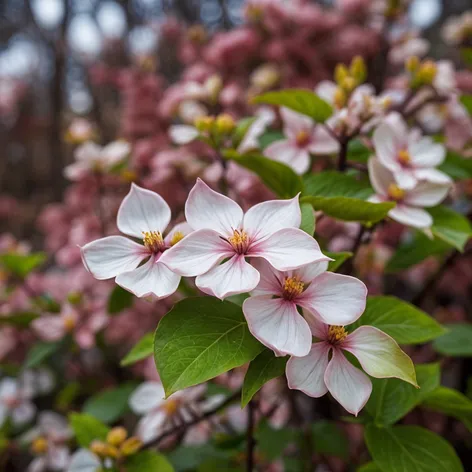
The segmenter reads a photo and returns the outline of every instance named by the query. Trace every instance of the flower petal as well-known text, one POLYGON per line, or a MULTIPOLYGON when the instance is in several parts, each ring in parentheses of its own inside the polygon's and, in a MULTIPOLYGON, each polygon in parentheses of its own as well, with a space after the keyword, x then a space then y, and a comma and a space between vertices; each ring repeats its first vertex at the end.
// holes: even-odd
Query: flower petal
POLYGON ((311 330, 313 336, 319 340, 324 341, 328 339, 329 325, 322 322, 319 318, 315 316, 307 310, 304 311, 304 316, 311 330))
POLYGON ((443 185, 448 185, 452 184, 452 179, 448 175, 438 169, 428 168, 415 169, 415 177, 419 180, 424 180, 433 183, 443 185))
POLYGON ((296 306, 293 302, 287 301, 279 298, 274 299, 264 296, 259 296, 246 299, 243 304, 243 311, 247 321, 249 329, 254 336, 263 344, 273 350, 277 356, 291 355, 299 357, 307 355, 310 350, 312 342, 312 337, 310 329, 306 321, 298 312, 296 306))
POLYGON ((67 472, 97 472, 101 466, 101 464, 99 460, 93 453, 86 449, 80 449, 72 455, 71 460, 67 469, 67 472))
POLYGON ((389 211, 388 216, 394 220, 402 224, 413 227, 418 228, 427 228, 431 226, 433 222, 431 215, 426 211, 422 209, 409 206, 403 204, 397 205, 397 206, 389 211))
POLYGON ((325 323, 331 325, 346 325, 352 323, 359 318, 365 309, 367 292, 367 289, 363 282, 354 277, 329 272, 325 272, 314 279, 310 286, 295 301, 301 306, 320 318, 325 323))
POLYGON ((285 164, 293 169, 296 173, 301 174, 305 173, 308 169, 310 165, 310 157, 308 151, 304 149, 300 149, 292 140, 278 140, 267 147, 264 151, 264 155, 271 159, 285 164))
POLYGON ((275 295, 282 296, 282 286, 284 278, 284 273, 275 269, 265 259, 259 258, 252 261, 253 267, 260 273, 260 280, 258 285, 251 293, 252 296, 265 295, 275 295))
POLYGON ((283 121, 283 125, 284 134, 290 139, 295 139, 299 132, 305 131, 311 134, 314 124, 313 120, 307 116, 294 111, 285 107, 280 107, 280 114, 283 121))
POLYGON ((130 154, 131 150, 131 145, 127 142, 122 140, 118 140, 107 145, 102 149, 101 158, 108 166, 112 166, 126 158, 130 154))
POLYGON ((118 274, 135 269, 143 259, 149 256, 146 248, 122 236, 109 236, 89 243, 81 248, 82 259, 85 266, 94 277, 100 280, 116 277, 118 274))
POLYGON ((414 206, 425 207, 431 207, 436 205, 446 198, 450 188, 450 183, 440 184, 425 181, 417 183, 419 184, 412 190, 408 191, 404 199, 405 204, 414 206))
POLYGON ((191 233, 193 231, 190 225, 186 222, 183 222, 176 224, 168 233, 164 240, 167 246, 170 246, 173 236, 177 233, 181 233, 184 237, 191 233))
POLYGON ((76 161, 88 162, 89 163, 100 160, 101 158, 102 147, 92 141, 88 141, 81 145, 75 150, 74 155, 76 161))
POLYGON ((42 316, 33 320, 31 324, 34 331, 38 334, 41 339, 49 341, 56 341, 63 338, 66 333, 64 321, 60 316, 52 315, 54 316, 42 316))
POLYGON ((248 263, 247 263, 242 255, 235 255, 229 260, 220 265, 215 266, 203 275, 199 275, 196 279, 196 284, 199 289, 208 294, 223 299, 231 295, 249 292, 255 288, 259 282, 260 276, 258 271, 248 263))
POLYGON ((115 282, 138 297, 145 297, 153 294, 159 299, 165 298, 171 295, 177 290, 181 277, 173 272, 166 266, 159 261, 155 257, 151 257, 146 263, 134 270, 120 274, 116 277, 115 282))
POLYGON ((133 412, 140 415, 145 414, 155 409, 164 402, 165 392, 163 386, 160 382, 144 382, 132 393, 129 399, 129 405, 133 412))
POLYGON ((397 158, 398 149, 397 148, 398 144, 396 138, 395 132, 393 127, 386 123, 384 123, 377 127, 373 134, 373 142, 378 160, 382 165, 393 171, 397 170, 400 167, 397 158))
POLYGON ((171 211, 168 205, 162 197, 156 193, 138 186, 133 183, 129 192, 121 204, 117 216, 117 224, 118 228, 121 232, 130 236, 142 239, 144 232, 155 231, 164 232, 168 225, 171 217, 171 211))
POLYGON ((181 145, 189 143, 195 140, 199 136, 199 132, 194 126, 186 125, 174 125, 169 128, 169 135, 172 141, 177 144, 181 145))
POLYGON ((357 416, 360 410, 364 407, 370 396, 372 389, 372 384, 369 378, 363 372, 352 365, 339 350, 333 348, 333 355, 326 370, 324 378, 325 383, 329 391, 335 399, 349 412, 357 416))
POLYGON ((395 340, 391 337, 377 328, 369 326, 361 326, 348 336, 342 344, 342 348, 352 353, 358 359, 361 364, 363 369, 370 375, 377 378, 388 378, 395 377, 417 386, 415 369, 413 363, 407 354, 402 351, 395 340))
POLYGON ((339 142, 331 136, 331 134, 322 126, 317 125, 312 135, 312 142, 307 149, 313 154, 331 154, 339 152, 339 142))
POLYGON ((163 425, 167 418, 164 411, 158 410, 160 411, 154 411, 148 414, 141 419, 138 423, 136 430, 136 434, 140 440, 146 443, 152 441, 158 437, 162 433, 163 425))
POLYGON ((305 283, 309 283, 316 277, 327 271, 328 266, 329 262, 327 259, 323 261, 319 261, 307 264, 299 268, 294 271, 294 275, 299 277, 301 281, 305 283))
POLYGON ((197 182, 190 192, 185 207, 185 213, 187 221, 194 230, 209 229, 216 231, 226 237, 232 236, 233 230, 240 229, 243 218, 243 212, 240 206, 235 202, 229 198, 213 190, 204 183, 201 179, 197 179, 197 182))
POLYGON ((301 214, 298 195, 296 197, 286 200, 273 200, 260 203, 254 206, 247 211, 243 220, 243 228, 248 234, 251 240, 261 240, 284 228, 299 228, 301 221, 301 214))
POLYGON ((177 244, 164 252, 159 261, 164 264, 175 273, 184 276, 195 276, 203 274, 227 257, 231 257, 235 254, 230 244, 223 240, 221 236, 215 231, 208 229, 205 229, 192 232, 177 244))
POLYGON ((442 144, 436 143, 429 137, 423 137, 418 141, 410 143, 408 151, 411 157, 412 164, 416 167, 435 167, 439 165, 444 161, 446 154, 446 149, 442 144))
POLYGON ((370 181, 374 189, 377 194, 383 197, 388 197, 388 189, 391 184, 395 182, 394 176, 392 172, 381 164, 379 160, 375 158, 371 157, 368 162, 368 169, 370 181))
POLYGON ((17 426, 23 425, 29 422, 34 418, 36 411, 36 406, 32 402, 28 401, 22 401, 19 405, 12 410, 11 415, 11 419, 14 425, 17 426))
POLYGON ((295 269, 309 263, 320 261, 330 260, 327 256, 323 255, 316 240, 300 229, 292 228, 287 228, 276 232, 269 237, 261 241, 250 247, 247 255, 254 257, 261 257, 267 260, 272 266, 281 271, 285 271, 295 269))
POLYGON ((318 343, 314 343, 308 355, 303 357, 291 357, 286 366, 286 375, 289 388, 299 390, 309 396, 317 398, 326 394, 328 390, 324 381, 324 376, 328 363, 328 356, 330 349, 330 345, 322 341, 318 343))
POLYGON ((331 104, 334 104, 336 92, 338 88, 334 82, 328 80, 324 80, 317 84, 315 89, 315 93, 321 98, 331 104))

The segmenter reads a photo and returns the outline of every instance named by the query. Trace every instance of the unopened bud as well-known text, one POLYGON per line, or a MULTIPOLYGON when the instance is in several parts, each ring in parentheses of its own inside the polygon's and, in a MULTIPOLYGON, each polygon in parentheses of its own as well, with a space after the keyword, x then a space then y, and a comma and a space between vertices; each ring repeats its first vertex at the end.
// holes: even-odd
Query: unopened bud
POLYGON ((108 434, 106 440, 108 444, 114 446, 118 446, 122 444, 126 439, 128 435, 127 430, 123 427, 116 427, 112 429, 111 429, 108 434))
POLYGON ((79 292, 70 292, 67 296, 67 301, 72 305, 79 305, 82 299, 82 294, 79 292))
POLYGON ((107 457, 107 455, 108 445, 102 441, 96 440, 91 443, 89 447, 90 451, 96 455, 101 458, 103 458, 107 457))
POLYGON ((356 80, 357 84, 359 84, 365 81, 367 74, 367 70, 365 62, 362 56, 355 56, 351 63, 350 72, 352 77, 356 80))
POLYGON ((142 441, 138 438, 133 436, 122 443, 120 451, 124 456, 127 456, 135 454, 136 452, 140 450, 143 445, 142 441))
POLYGON ((223 87, 223 82, 220 76, 216 74, 208 78, 205 83, 205 89, 208 91, 209 97, 212 102, 216 102, 221 91, 223 87))
POLYGON ((338 85, 341 85, 344 80, 348 77, 349 77, 349 72, 345 65, 343 64, 337 64, 334 75, 336 81, 338 85))
POLYGON ((343 108, 346 104, 347 98, 346 94, 342 88, 338 87, 337 87, 334 94, 334 103, 337 108, 343 108))
POLYGON ((251 84, 260 90, 266 90, 271 88, 278 84, 280 80, 280 74, 279 70, 275 65, 271 64, 264 64, 259 67, 252 73, 250 78, 251 84))
POLYGON ((356 85, 356 81, 351 77, 346 77, 340 84, 340 85, 344 91, 345 91, 348 93, 352 92, 355 89, 356 85))
POLYGON ((222 134, 229 134, 234 130, 235 126, 235 122, 232 116, 228 114, 220 114, 216 119, 216 129, 217 133, 222 134))
POLYGON ((416 73, 418 69, 420 64, 420 59, 416 56, 411 56, 406 59, 405 64, 405 68, 408 72, 412 74, 416 73))
POLYGON ((431 85, 434 80, 436 76, 437 72, 437 68, 436 64, 432 61, 424 61, 421 65, 416 78, 421 84, 426 85, 431 85))
POLYGON ((210 116, 200 116, 195 119, 194 124, 198 131, 203 132, 209 132, 213 126, 215 120, 214 117, 210 116))

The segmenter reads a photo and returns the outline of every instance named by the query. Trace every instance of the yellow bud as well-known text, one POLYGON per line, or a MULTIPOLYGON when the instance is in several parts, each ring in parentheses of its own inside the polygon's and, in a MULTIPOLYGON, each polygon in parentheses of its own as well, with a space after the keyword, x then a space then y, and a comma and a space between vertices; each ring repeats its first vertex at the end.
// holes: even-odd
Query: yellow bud
POLYGON ((367 70, 365 62, 362 56, 355 56, 351 63, 350 70, 351 76, 356 80, 357 84, 359 84, 365 81, 367 74, 367 70))
POLYGON ((411 56, 406 59, 405 64, 405 68, 408 72, 412 74, 416 73, 419 67, 420 63, 419 58, 416 56, 411 56))
POLYGON ((229 134, 234 130, 235 126, 235 122, 231 115, 227 114, 220 114, 216 119, 216 129, 217 133, 222 134, 229 134))
POLYGON ((195 119, 194 124, 198 131, 203 132, 209 132, 213 126, 215 120, 214 117, 210 116, 200 116, 195 119))
POLYGON ((348 77, 349 77, 349 72, 345 65, 343 64, 337 64, 334 75, 336 81, 338 85, 341 85, 344 80, 348 77))
POLYGON ((338 87, 337 86, 334 96, 334 103, 337 108, 343 108, 346 104, 347 98, 346 94, 342 88, 338 87))
POLYGON ((123 427, 116 427, 112 429, 111 429, 108 434, 106 439, 108 444, 114 446, 118 446, 122 444, 126 439, 128 435, 127 430, 123 427))
POLYGON ((46 438, 42 437, 38 437, 32 442, 31 449, 32 452, 37 455, 45 454, 47 452, 48 448, 48 442, 46 438))
POLYGON ((434 80, 436 76, 437 72, 437 67, 434 61, 424 61, 421 65, 416 77, 417 81, 424 85, 431 85, 434 80))
POLYGON ((102 441, 96 440, 91 443, 89 447, 90 451, 99 457, 103 458, 107 457, 107 453, 108 445, 102 441))
POLYGON ((208 78, 205 83, 205 87, 208 92, 210 99, 212 102, 216 102, 221 91, 223 87, 223 82, 220 76, 216 74, 208 78))
POLYGON ((342 82, 340 85, 347 93, 349 93, 353 91, 357 85, 355 80, 351 77, 346 77, 342 82))
POLYGON ((82 294, 78 292, 70 292, 67 296, 67 298, 68 302, 72 305, 79 305, 82 299, 82 294))
POLYGON ((121 446, 120 452, 125 456, 127 456, 135 454, 143 445, 142 441, 138 438, 133 436, 126 440, 121 446))

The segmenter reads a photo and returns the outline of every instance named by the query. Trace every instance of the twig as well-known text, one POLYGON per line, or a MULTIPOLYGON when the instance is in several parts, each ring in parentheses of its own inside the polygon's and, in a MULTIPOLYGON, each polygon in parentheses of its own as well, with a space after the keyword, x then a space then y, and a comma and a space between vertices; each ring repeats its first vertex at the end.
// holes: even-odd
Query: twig
POLYGON ((340 148, 338 160, 338 171, 343 172, 346 170, 347 166, 347 155, 348 145, 350 138, 345 136, 346 137, 341 138, 340 141, 340 148))

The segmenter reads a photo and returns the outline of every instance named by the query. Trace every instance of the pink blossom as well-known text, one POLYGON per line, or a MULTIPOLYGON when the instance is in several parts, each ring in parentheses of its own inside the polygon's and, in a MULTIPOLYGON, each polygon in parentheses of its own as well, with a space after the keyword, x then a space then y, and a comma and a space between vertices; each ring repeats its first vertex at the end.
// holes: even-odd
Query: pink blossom
POLYGON ((36 409, 35 405, 31 401, 31 393, 29 390, 25 390, 17 380, 9 377, 4 377, 0 382, 0 426, 3 425, 7 418, 11 418, 14 425, 19 426, 24 425, 33 419, 36 409))

